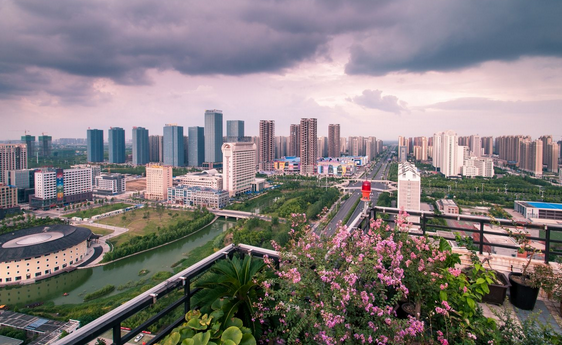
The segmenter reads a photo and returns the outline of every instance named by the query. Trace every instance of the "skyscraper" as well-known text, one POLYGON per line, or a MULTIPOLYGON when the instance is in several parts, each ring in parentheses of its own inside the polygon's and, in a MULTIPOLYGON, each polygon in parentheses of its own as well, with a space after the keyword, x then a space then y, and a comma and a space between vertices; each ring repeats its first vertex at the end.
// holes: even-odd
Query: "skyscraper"
POLYGON ((87 129, 87 162, 104 162, 103 130, 95 129, 87 129))
POLYGON ((260 120, 259 129, 260 140, 259 149, 259 169, 262 170, 269 171, 273 170, 273 166, 275 157, 274 153, 275 153, 274 139, 275 133, 275 122, 272 120, 260 120))
POLYGON ((215 110, 206 110, 205 115, 205 127, 204 131, 205 143, 205 162, 222 162, 222 155, 221 148, 223 141, 223 115, 221 110, 215 110))
POLYGON ((446 177, 459 175, 459 170, 463 163, 464 155, 464 146, 460 146, 458 145, 457 136, 455 132, 451 130, 445 132, 441 132, 434 134, 433 165, 437 168, 439 168, 441 173, 446 177))
POLYGON ((23 135, 25 136, 21 136, 21 140, 23 144, 26 144, 27 148, 27 153, 28 157, 32 157, 35 156, 35 136, 27 135, 23 135))
POLYGON ((244 136, 245 129, 244 128, 244 121, 238 120, 228 120, 227 122, 226 120, 227 128, 227 142, 237 142, 241 141, 244 136))
POLYGON ((43 157, 48 157, 51 155, 52 143, 52 137, 47 135, 46 136, 43 132, 43 135, 38 137, 38 142, 39 155, 43 157))
POLYGON ((109 163, 125 163, 125 132, 123 128, 117 127, 113 127, 108 130, 109 138, 109 163))
POLYGON ((328 133, 328 156, 331 157, 340 157, 340 125, 338 124, 329 124, 328 133))
POLYGON ((150 160, 149 149, 149 131, 142 127, 133 127, 132 133, 133 143, 133 147, 132 154, 133 158, 132 160, 134 165, 144 165, 148 164, 150 160))
POLYGON ((27 169, 27 148, 26 144, 0 144, 0 182, 5 183, 4 179, 5 171, 14 170, 27 169))
POLYGON ((318 142, 317 131, 317 118, 302 118, 300 124, 300 154, 301 160, 300 171, 301 175, 311 175, 315 174, 318 155, 317 142, 318 142))
POLYGON ((300 125, 298 124, 291 124, 290 126, 289 147, 289 156, 293 156, 300 157, 300 125))
POLYGON ((188 144, 189 152, 188 156, 189 158, 188 165, 194 167, 199 167, 203 164, 205 156, 205 151, 204 128, 202 127, 188 127, 189 146, 188 144))
POLYGON ((163 161, 164 154, 163 153, 163 136, 157 135, 153 135, 149 136, 149 161, 152 162, 162 163, 163 161))
POLYGON ((246 192, 251 191, 256 172, 255 165, 256 147, 255 143, 238 142, 236 143, 226 143, 222 145, 223 159, 223 188, 228 191, 231 197, 246 192))
POLYGON ((178 126, 174 124, 167 124, 164 128, 163 143, 163 149, 164 157, 163 161, 165 165, 176 167, 184 166, 184 151, 183 130, 183 126, 178 126))

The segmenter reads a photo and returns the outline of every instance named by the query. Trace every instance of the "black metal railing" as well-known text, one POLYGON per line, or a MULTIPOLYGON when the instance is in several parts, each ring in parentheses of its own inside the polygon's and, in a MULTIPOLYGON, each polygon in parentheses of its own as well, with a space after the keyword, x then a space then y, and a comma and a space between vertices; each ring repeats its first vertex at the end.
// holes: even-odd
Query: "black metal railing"
MULTIPOLYGON (((241 244, 237 246, 230 245, 202 260, 154 287, 127 302, 72 333, 54 343, 54 345, 76 345, 85 344, 99 337, 104 333, 111 330, 113 334, 113 345, 120 345, 125 344, 144 330, 183 306, 183 314, 191 309, 190 299, 201 289, 191 289, 191 282, 211 268, 214 263, 227 257, 231 257, 236 253, 261 257, 266 255, 275 260, 279 258, 277 251, 241 244), (170 293, 182 290, 181 297, 173 301, 162 310, 125 335, 121 337, 121 326, 124 321, 146 308, 155 304, 170 293)), ((148 345, 157 343, 184 321, 184 316, 182 315, 147 342, 148 345)))
MULTIPOLYGON (((544 257, 544 262, 549 263, 562 255, 562 226, 558 225, 546 225, 527 222, 520 222, 507 219, 502 219, 479 216, 440 214, 424 211, 407 211, 408 215, 414 217, 419 217, 419 222, 413 222, 412 225, 419 227, 420 231, 411 231, 411 235, 438 237, 435 233, 438 230, 448 231, 453 233, 458 232, 466 232, 472 234, 477 234, 480 236, 471 236, 473 239, 473 244, 477 246, 480 254, 484 254, 484 246, 512 249, 519 250, 519 246, 486 241, 485 235, 491 235, 503 237, 511 237, 508 232, 495 232, 485 230, 485 225, 492 225, 499 226, 509 229, 538 230, 539 236, 527 236, 528 240, 543 242, 545 249, 540 250, 544 257), (470 222, 473 226, 477 225, 477 229, 465 227, 458 227, 447 225, 430 224, 430 219, 439 219, 470 222)), ((377 206, 369 209, 367 217, 360 223, 359 228, 364 229, 367 227, 371 219, 376 219, 378 215, 388 214, 394 216, 398 215, 400 211, 398 208, 381 207, 377 206)), ((393 223, 395 218, 391 217, 386 221, 393 223)))

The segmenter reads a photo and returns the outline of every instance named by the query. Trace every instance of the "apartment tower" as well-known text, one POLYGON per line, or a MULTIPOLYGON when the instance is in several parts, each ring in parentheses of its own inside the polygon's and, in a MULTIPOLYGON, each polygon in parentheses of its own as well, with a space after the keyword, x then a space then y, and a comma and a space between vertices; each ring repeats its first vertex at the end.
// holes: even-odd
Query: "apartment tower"
POLYGON ((142 127, 133 127, 132 132, 133 147, 132 152, 132 160, 134 165, 144 165, 148 164, 150 160, 149 143, 149 131, 142 127))
POLYGON ((205 110, 205 127, 204 131, 205 143, 205 162, 210 162, 212 163, 221 162, 222 156, 221 147, 223 143, 223 114, 221 110, 205 110))
POLYGON ((317 132, 317 118, 302 118, 300 124, 300 156, 301 160, 300 165, 300 174, 310 176, 316 172, 316 167, 318 155, 317 143, 318 139, 317 132))
POLYGON ((205 147, 204 132, 204 128, 196 126, 194 127, 189 127, 188 130, 189 143, 188 148, 189 152, 188 159, 188 166, 195 167, 199 167, 203 164, 205 157, 205 147))
POLYGON ((184 150, 183 127, 172 124, 166 124, 163 131, 163 144, 164 160, 163 158, 164 165, 176 167, 180 167, 184 166, 184 150))
POLYGON ((298 124, 292 124, 290 125, 289 146, 289 151, 288 156, 300 157, 300 125, 298 124))
POLYGON ((109 163, 115 163, 119 164, 121 163, 125 163, 125 132, 123 128, 117 127, 113 127, 108 130, 109 144, 109 163))
POLYGON ((255 180, 256 170, 255 164, 256 160, 256 153, 257 149, 255 143, 243 142, 238 142, 234 143, 226 143, 222 145, 223 161, 223 188, 228 191, 229 195, 232 197, 252 190, 252 184, 255 180))
POLYGON ((260 138, 259 143, 259 169, 266 171, 272 171, 275 157, 275 145, 274 141, 275 135, 275 122, 272 120, 260 120, 259 127, 259 134, 260 138))
POLYGON ((4 179, 5 171, 12 170, 16 170, 27 169, 27 148, 26 144, 0 144, 0 182, 5 183, 4 179))
POLYGON ((331 157, 340 157, 340 124, 329 124, 328 133, 328 156, 331 157))

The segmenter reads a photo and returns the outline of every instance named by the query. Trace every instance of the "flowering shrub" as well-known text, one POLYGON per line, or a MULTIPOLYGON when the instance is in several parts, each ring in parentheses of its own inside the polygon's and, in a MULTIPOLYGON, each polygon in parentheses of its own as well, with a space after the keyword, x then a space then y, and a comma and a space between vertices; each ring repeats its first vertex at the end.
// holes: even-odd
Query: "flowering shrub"
POLYGON ((483 317, 476 303, 487 288, 487 279, 475 281, 467 280, 455 266, 459 259, 444 240, 434 241, 427 237, 408 236, 405 220, 406 214, 401 214, 396 222, 396 228, 391 228, 380 220, 371 222, 369 230, 349 233, 344 226, 330 239, 321 238, 302 225, 305 219, 301 216, 293 220, 293 226, 300 230, 291 232, 291 239, 285 248, 277 248, 281 254, 279 267, 266 258, 266 262, 275 273, 275 278, 262 281, 266 296, 255 302, 258 312, 254 317, 264 325, 263 343, 274 341, 284 341, 290 344, 406 344, 410 343, 463 344, 487 343, 492 340, 489 330, 495 328, 495 323, 483 317), (402 319, 397 318, 396 308, 405 300, 416 305, 414 314, 402 319))

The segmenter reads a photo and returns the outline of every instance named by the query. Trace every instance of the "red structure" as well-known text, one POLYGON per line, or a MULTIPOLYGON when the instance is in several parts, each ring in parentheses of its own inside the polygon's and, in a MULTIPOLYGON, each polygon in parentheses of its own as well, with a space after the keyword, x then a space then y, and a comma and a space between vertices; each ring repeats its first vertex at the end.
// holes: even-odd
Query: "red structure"
POLYGON ((368 181, 364 181, 362 185, 361 192, 362 190, 362 201, 368 201, 370 200, 371 188, 371 183, 368 181))

